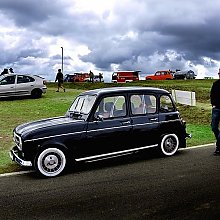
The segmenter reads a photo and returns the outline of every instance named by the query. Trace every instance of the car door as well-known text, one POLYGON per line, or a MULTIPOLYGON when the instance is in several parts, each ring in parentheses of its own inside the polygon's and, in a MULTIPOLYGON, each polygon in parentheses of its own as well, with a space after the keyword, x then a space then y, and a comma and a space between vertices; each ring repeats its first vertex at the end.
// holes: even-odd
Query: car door
POLYGON ((1 77, 0 84, 0 97, 4 97, 13 96, 15 95, 15 85, 16 75, 8 75, 7 77, 7 75, 2 78, 1 77))
POLYGON ((21 95, 30 95, 32 90, 34 89, 35 79, 29 76, 25 75, 18 75, 17 77, 17 81, 15 91, 16 89, 16 94, 21 95))
POLYGON ((139 148, 146 147, 146 148, 155 147, 158 143, 158 129, 159 125, 158 121, 157 100, 157 96, 153 94, 150 94, 140 93, 138 94, 131 94, 130 98, 131 108, 131 117, 133 129, 132 136, 132 144, 135 148, 139 148))
POLYGON ((128 111, 126 99, 125 95, 118 95, 114 96, 103 97, 100 102, 94 114, 93 120, 88 123, 87 134, 87 147, 84 156, 92 156, 93 159, 98 159, 104 157, 109 157, 116 156, 119 152, 120 154, 127 153, 123 151, 127 149, 129 145, 131 134, 132 129, 131 120, 128 115, 128 111))
POLYGON ((180 119, 178 111, 177 111, 171 96, 167 94, 166 94, 159 96, 159 115, 160 127, 161 135, 164 134, 172 133, 181 134, 181 137, 184 133, 182 129, 183 127, 181 126, 180 119))

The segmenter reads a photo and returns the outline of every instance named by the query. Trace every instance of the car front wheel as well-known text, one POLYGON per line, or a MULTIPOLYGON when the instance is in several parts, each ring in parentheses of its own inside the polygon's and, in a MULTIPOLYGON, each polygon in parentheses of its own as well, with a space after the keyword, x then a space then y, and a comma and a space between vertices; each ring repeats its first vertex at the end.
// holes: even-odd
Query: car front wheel
POLYGON ((175 154, 179 147, 179 140, 177 135, 175 134, 168 134, 164 136, 163 137, 160 144, 160 149, 162 154, 166 156, 171 156, 175 154))
POLYGON ((54 177, 60 174, 64 169, 66 165, 66 157, 64 153, 60 149, 56 148, 47 148, 37 155, 35 161, 35 167, 38 172, 44 176, 49 177, 54 177))

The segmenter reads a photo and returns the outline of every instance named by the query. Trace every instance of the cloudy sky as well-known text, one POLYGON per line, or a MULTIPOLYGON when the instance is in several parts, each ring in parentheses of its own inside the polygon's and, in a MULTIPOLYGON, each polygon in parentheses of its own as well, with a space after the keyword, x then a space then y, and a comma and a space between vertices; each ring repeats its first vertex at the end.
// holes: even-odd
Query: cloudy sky
POLYGON ((92 70, 95 74, 103 71, 106 81, 110 80, 111 74, 114 70, 142 70, 142 76, 153 73, 157 70, 170 69, 174 70, 179 69, 184 70, 191 69, 195 71, 200 79, 206 76, 215 76, 220 66, 220 30, 219 26, 220 16, 220 0, 214 0, 210 1, 192 0, 103 0, 0 0, 0 66, 1 70, 12 67, 15 72, 39 74, 50 80, 54 80, 57 69, 61 68, 62 46, 64 54, 64 74, 92 70))

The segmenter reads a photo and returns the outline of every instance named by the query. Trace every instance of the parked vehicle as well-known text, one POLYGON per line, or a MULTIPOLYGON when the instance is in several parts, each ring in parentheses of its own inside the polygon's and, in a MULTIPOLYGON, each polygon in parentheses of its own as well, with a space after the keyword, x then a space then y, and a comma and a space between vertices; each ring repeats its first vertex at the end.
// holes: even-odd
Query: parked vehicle
POLYGON ((66 74, 64 78, 64 82, 85 82, 83 81, 87 78, 89 78, 89 73, 74 73, 72 74, 66 74))
POLYGON ((25 96, 29 95, 33 97, 34 98, 40 98, 42 95, 42 93, 46 93, 47 88, 46 85, 46 81, 42 77, 34 75, 18 74, 13 74, 15 73, 11 74, 7 74, 0 76, 0 98, 6 97, 17 96, 25 96))
POLYGON ((125 83, 134 81, 138 81, 139 79, 139 73, 142 71, 115 71, 114 73, 113 71, 112 78, 112 82, 115 83, 125 83))
POLYGON ((173 78, 173 72, 170 70, 164 70, 160 71, 157 71, 154 75, 150 75, 146 76, 146 78, 144 79, 149 80, 172 80, 173 78))
POLYGON ((195 79, 196 77, 196 73, 195 75, 194 71, 191 70, 187 71, 179 71, 181 70, 177 71, 174 73, 174 79, 195 79))
MULTIPOLYGON (((100 80, 99 75, 94 75, 93 82, 100 82, 100 80)), ((90 77, 88 77, 84 79, 84 82, 90 82, 90 77)), ((104 82, 103 76, 101 79, 101 82, 104 82)))
POLYGON ((88 91, 81 94, 76 98, 64 116, 46 119, 28 123, 17 126, 13 131, 14 135, 15 146, 10 152, 11 159, 19 164, 23 166, 33 166, 42 176, 53 177, 59 175, 69 162, 90 162, 107 159, 134 153, 151 148, 155 148, 165 156, 171 156, 175 154, 178 149, 186 147, 186 139, 187 135, 185 122, 181 118, 170 93, 165 90, 156 88, 132 87, 117 87, 115 88, 107 88, 88 91))

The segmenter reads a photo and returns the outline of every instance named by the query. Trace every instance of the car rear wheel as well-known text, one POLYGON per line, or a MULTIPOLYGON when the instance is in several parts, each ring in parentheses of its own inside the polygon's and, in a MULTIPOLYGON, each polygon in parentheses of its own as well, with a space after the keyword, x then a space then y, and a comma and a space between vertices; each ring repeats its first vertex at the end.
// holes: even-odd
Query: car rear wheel
POLYGON ((179 140, 177 135, 175 134, 168 134, 164 136, 163 137, 160 144, 160 149, 162 154, 166 156, 171 156, 175 154, 179 147, 179 140))
POLYGON ((34 98, 40 98, 42 95, 42 91, 39 89, 35 89, 31 92, 31 96, 34 98))
POLYGON ((64 169, 66 165, 66 157, 63 151, 57 148, 47 148, 38 154, 35 159, 35 167, 38 172, 42 175, 48 177, 54 177, 60 174, 64 169))

